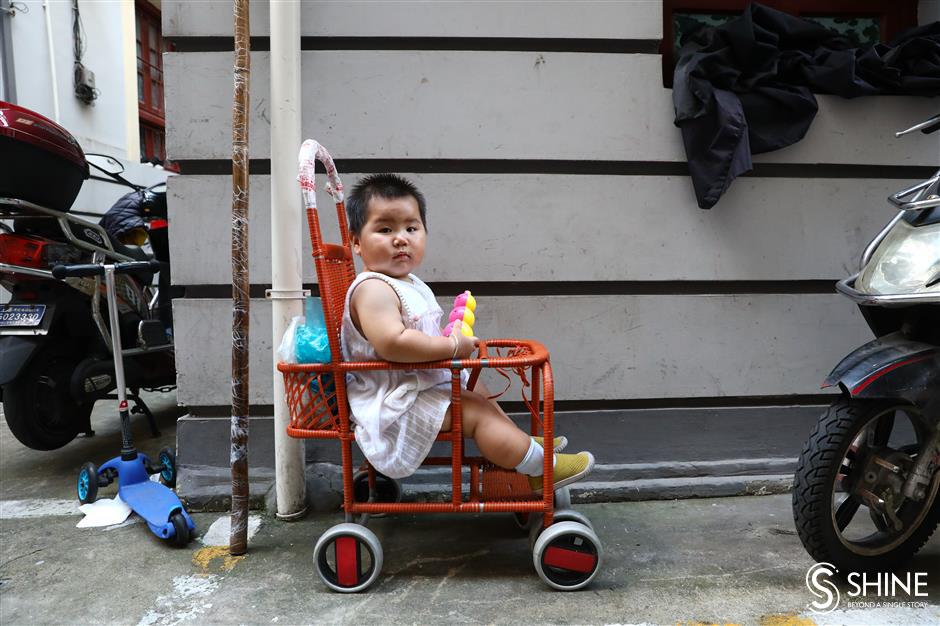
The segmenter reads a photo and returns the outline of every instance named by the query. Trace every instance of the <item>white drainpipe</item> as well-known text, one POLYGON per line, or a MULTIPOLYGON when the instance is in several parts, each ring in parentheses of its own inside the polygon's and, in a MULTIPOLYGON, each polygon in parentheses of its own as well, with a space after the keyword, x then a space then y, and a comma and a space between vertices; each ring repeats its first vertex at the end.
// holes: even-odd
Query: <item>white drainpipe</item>
MULTIPOLYGON (((297 155, 301 141, 301 95, 300 0, 280 0, 270 4, 271 201, 272 298, 273 346, 278 346, 291 318, 303 314, 302 287, 302 257, 301 238, 304 233, 300 189, 297 179, 298 168, 297 155)), ((286 432, 289 420, 282 374, 276 370, 277 357, 275 354, 273 371, 274 387, 274 411, 277 518, 287 520, 300 518, 306 513, 303 440, 290 438, 286 432)))
POLYGON ((47 35, 47 41, 49 53, 53 104, 53 119, 56 123, 60 123, 59 99, 58 93, 56 67, 51 15, 51 3, 47 0, 43 4, 47 35))

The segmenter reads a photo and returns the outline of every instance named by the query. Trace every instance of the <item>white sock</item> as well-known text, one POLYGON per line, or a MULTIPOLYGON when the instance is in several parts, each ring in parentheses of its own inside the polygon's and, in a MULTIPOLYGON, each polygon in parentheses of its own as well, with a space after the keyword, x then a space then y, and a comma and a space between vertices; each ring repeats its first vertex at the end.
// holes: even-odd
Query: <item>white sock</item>
MULTIPOLYGON (((530 445, 528 450, 521 462, 514 469, 520 473, 531 476, 542 476, 544 468, 544 451, 543 447, 537 444, 534 440, 530 439, 530 445)), ((553 454, 553 462, 558 459, 553 454)))

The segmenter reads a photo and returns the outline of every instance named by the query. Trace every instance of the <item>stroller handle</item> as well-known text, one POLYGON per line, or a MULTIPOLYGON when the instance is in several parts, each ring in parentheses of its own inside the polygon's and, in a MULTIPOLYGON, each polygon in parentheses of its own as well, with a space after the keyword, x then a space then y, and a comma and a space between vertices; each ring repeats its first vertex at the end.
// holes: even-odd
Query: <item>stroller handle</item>
POLYGON ((313 139, 308 139, 303 142, 298 155, 299 167, 298 181, 301 185, 305 208, 317 209, 316 201, 315 164, 318 159, 325 167, 328 179, 325 189, 333 198, 336 203, 344 202, 343 187, 332 157, 326 148, 313 139))
POLYGON ((312 251, 314 258, 322 257, 324 253, 324 244, 319 224, 316 195, 315 166, 317 160, 324 164, 328 179, 325 189, 332 197, 336 205, 337 215, 343 246, 349 249, 351 244, 345 214, 343 187, 332 157, 326 148, 313 139, 308 139, 303 142, 298 155, 299 165, 298 181, 301 187, 303 201, 307 216, 313 250, 312 251))

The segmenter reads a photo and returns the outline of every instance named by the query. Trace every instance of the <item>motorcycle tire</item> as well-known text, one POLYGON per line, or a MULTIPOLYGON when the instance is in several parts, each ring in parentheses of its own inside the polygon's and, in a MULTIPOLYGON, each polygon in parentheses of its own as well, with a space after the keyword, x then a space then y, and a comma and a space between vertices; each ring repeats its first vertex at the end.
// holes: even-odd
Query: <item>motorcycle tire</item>
MULTIPOLYGON (((913 425, 919 412, 914 406, 891 401, 861 400, 843 397, 833 403, 819 419, 798 460, 792 495, 793 514, 797 532, 808 553, 818 562, 833 564, 843 577, 853 572, 891 571, 908 561, 927 541, 940 523, 940 499, 935 479, 930 486, 923 502, 905 501, 895 514, 911 518, 911 523, 900 531, 885 525, 866 537, 855 540, 844 537, 843 533, 861 509, 869 507, 856 498, 850 493, 839 507, 835 507, 836 482, 841 477, 843 490, 848 481, 857 481, 870 440, 860 446, 853 446, 866 427, 874 422, 872 437, 884 439, 875 445, 887 446, 898 412, 906 412, 913 425), (841 529, 837 520, 842 513, 841 529), (881 424, 889 424, 885 433, 881 424)), ((868 512, 873 518, 878 514, 869 508, 868 512)))
POLYGON ((60 448, 73 440, 88 421, 94 403, 78 404, 72 398, 70 392, 70 378, 79 359, 79 351, 68 345, 47 344, 38 348, 32 359, 15 381, 3 387, 3 412, 10 430, 17 440, 31 449, 47 451, 60 448))

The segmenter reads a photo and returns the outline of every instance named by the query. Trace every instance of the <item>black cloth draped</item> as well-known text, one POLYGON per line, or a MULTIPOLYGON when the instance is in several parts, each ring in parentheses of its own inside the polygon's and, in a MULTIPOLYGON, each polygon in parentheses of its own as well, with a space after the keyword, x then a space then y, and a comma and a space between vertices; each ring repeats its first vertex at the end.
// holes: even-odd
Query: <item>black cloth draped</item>
POLYGON ((698 205, 705 210, 713 207, 735 178, 753 169, 751 155, 783 148, 804 138, 818 109, 814 93, 833 94, 848 98, 877 94, 940 95, 940 21, 906 31, 890 43, 857 48, 852 41, 820 25, 755 3, 750 5, 742 15, 717 28, 700 28, 684 37, 674 75, 675 124, 680 127, 698 205))

